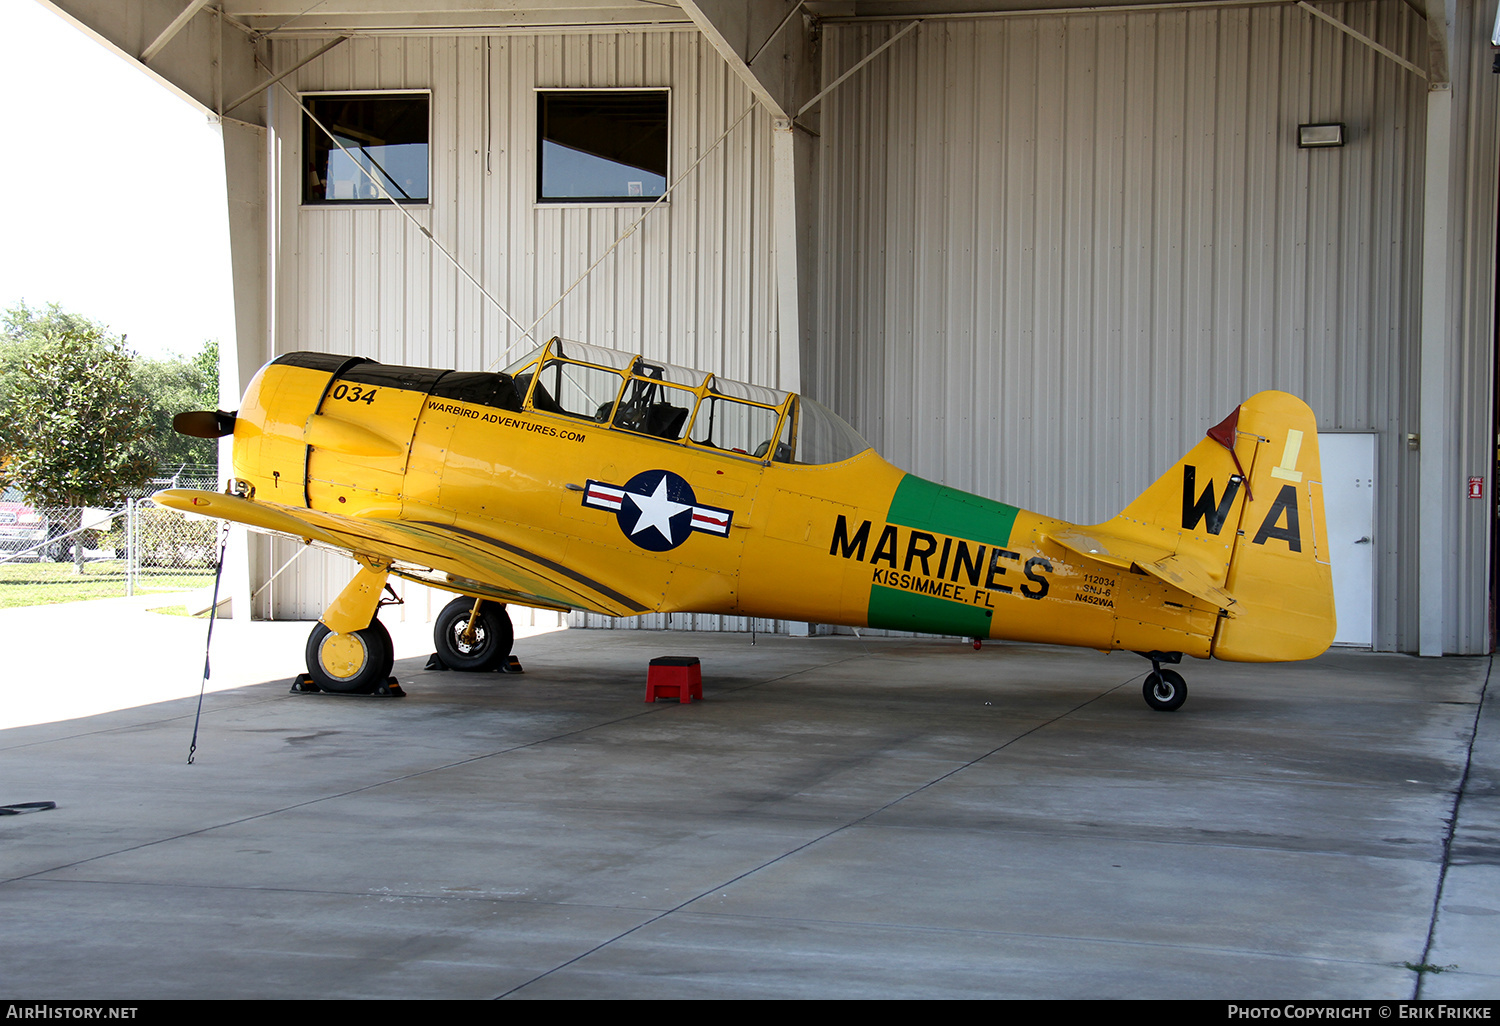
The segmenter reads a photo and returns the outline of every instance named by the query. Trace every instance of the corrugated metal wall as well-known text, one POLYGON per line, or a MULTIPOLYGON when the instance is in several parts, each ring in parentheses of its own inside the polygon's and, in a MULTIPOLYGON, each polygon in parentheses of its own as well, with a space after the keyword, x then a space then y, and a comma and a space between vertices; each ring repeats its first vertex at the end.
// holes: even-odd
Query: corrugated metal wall
MULTIPOLYGON (((298 91, 431 89, 431 204, 412 213, 528 327, 641 214, 639 205, 536 205, 536 87, 670 87, 670 181, 693 163, 753 101, 750 94, 697 31, 353 37, 289 79, 298 91)), ((757 110, 536 330, 542 340, 556 334, 777 386, 778 346, 769 117, 757 110)), ((388 363, 479 369, 507 364, 506 351, 519 334, 395 209, 300 206, 300 111, 278 90, 272 111, 275 218, 274 354, 300 349, 367 355, 388 363)), ((348 560, 309 553, 277 580, 269 594, 270 611, 279 617, 315 618, 354 572, 348 560)), ((275 66, 288 68, 327 40, 298 38, 275 43, 275 66)), ((267 574, 293 551, 279 542, 263 559, 267 574)))
MULTIPOLYGON (((1085 523, 1109 518, 1247 394, 1269 387, 1307 397, 1325 429, 1378 432, 1376 647, 1417 648, 1418 458, 1404 440, 1419 428, 1419 312, 1426 83, 1292 5, 1236 8, 926 22, 822 101, 816 268, 802 268, 803 287, 816 289, 815 347, 803 355, 804 389, 842 411, 894 462, 941 482, 1085 523), (1298 151, 1295 125, 1325 119, 1348 123, 1350 145, 1335 151, 1298 151)), ((527 324, 629 224, 630 208, 535 206, 535 87, 671 86, 673 177, 750 104, 750 95, 694 31, 354 38, 294 76, 300 90, 429 89, 433 92, 433 205, 415 212, 527 324)), ((757 110, 658 213, 539 328, 774 385, 778 354, 768 119, 757 110)), ((473 368, 496 362, 516 332, 393 210, 300 208, 298 111, 281 95, 274 106, 276 352, 305 348, 368 354, 384 361, 473 368)), ((1447 650, 1488 648, 1489 505, 1461 498, 1466 477, 1490 474, 1498 109, 1485 32, 1497 1, 1458 3, 1459 35, 1473 46, 1454 57, 1456 266, 1452 311, 1450 476, 1447 650)), ((1418 64, 1425 62, 1425 24, 1400 0, 1319 6, 1418 64)), ((343 564, 311 557, 274 586, 276 616, 315 616, 351 573, 343 564)), ((852 65, 901 26, 874 23, 824 25, 824 81, 852 65)), ((618 625, 744 629, 742 619, 678 616, 623 621, 618 625)), ((277 42, 276 65, 285 68, 322 43, 314 39, 277 42)))
MULTIPOLYGON (((1248 394, 1275 387, 1306 397, 1324 430, 1379 431, 1377 648, 1416 648, 1416 457, 1404 444, 1416 422, 1425 81, 1293 6, 1028 17, 925 23, 823 102, 818 347, 806 389, 830 401, 895 463, 935 480, 1081 523, 1111 517, 1248 394), (1351 141, 1342 150, 1298 150, 1295 126, 1309 121, 1344 121, 1351 141)), ((1426 26, 1399 0, 1321 7, 1410 60, 1425 61, 1426 26)), ((1482 649, 1482 534, 1468 516, 1464 537, 1480 547, 1455 554, 1452 651, 1482 649)), ((1455 383, 1478 374, 1459 402, 1466 446, 1488 432, 1488 376, 1483 335, 1455 354, 1455 383)), ((826 27, 825 82, 901 28, 892 23, 826 27)), ((1474 282, 1474 331, 1485 325, 1495 278, 1488 258, 1488 292, 1474 282)), ((1493 229, 1494 158, 1474 183, 1493 229)), ((1493 106, 1474 113, 1493 135, 1493 106)))

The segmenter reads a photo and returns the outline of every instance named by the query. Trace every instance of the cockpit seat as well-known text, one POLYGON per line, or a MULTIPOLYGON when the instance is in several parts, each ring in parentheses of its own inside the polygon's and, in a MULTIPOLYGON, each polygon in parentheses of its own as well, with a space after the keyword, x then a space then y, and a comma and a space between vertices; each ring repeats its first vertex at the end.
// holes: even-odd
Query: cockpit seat
POLYGON ((689 412, 688 408, 678 407, 665 402, 652 404, 649 408, 647 416, 647 433, 662 438, 675 440, 681 437, 682 431, 689 412))

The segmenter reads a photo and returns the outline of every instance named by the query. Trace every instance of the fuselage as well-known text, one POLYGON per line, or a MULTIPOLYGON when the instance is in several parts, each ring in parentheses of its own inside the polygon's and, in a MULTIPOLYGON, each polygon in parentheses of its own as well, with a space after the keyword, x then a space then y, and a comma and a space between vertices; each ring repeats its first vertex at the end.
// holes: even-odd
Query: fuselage
POLYGON ((827 411, 798 397, 642 363, 610 366, 597 349, 569 343, 499 375, 396 367, 320 354, 292 354, 264 367, 251 384, 235 422, 234 475, 256 501, 350 525, 355 555, 392 563, 392 572, 469 594, 546 607, 620 614, 695 612, 1124 649, 1209 655, 1220 610, 1141 572, 1078 558, 1056 539, 1073 525, 921 479, 887 463, 827 411))

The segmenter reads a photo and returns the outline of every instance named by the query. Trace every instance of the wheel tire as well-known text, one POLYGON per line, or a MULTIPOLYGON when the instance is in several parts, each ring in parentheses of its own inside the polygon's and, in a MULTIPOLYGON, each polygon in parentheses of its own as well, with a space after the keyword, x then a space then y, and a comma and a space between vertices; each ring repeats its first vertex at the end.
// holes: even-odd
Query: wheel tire
POLYGON ((1183 705, 1188 695, 1184 678, 1176 672, 1168 669, 1164 669, 1148 674, 1143 685, 1143 696, 1147 704, 1155 711, 1168 712, 1175 711, 1183 705))
POLYGON ((386 629, 377 618, 367 628, 345 635, 338 634, 319 621, 309 636, 305 653, 309 673, 320 688, 328 692, 365 695, 386 682, 393 665, 393 645, 386 629))
POLYGON ((434 643, 439 657, 450 669, 473 672, 485 671, 501 664, 511 653, 514 637, 513 626, 507 612, 491 601, 481 604, 475 629, 474 641, 467 645, 459 637, 467 624, 474 602, 473 598, 461 597, 452 601, 442 610, 434 626, 434 643))

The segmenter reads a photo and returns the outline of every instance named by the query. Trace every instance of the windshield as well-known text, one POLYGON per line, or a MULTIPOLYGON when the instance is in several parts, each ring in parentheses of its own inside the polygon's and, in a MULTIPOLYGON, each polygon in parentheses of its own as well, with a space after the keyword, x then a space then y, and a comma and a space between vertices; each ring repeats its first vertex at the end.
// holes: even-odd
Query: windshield
POLYGON ((824 464, 838 462, 852 457, 871 447, 854 428, 833 412, 815 401, 804 396, 799 398, 795 462, 806 464, 824 464))
POLYGON ((545 348, 545 344, 535 348, 506 367, 501 373, 514 377, 538 360, 545 348))

